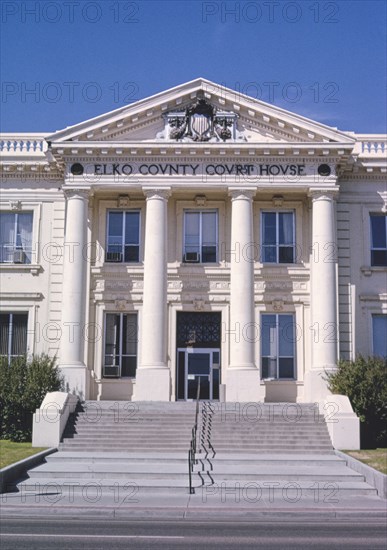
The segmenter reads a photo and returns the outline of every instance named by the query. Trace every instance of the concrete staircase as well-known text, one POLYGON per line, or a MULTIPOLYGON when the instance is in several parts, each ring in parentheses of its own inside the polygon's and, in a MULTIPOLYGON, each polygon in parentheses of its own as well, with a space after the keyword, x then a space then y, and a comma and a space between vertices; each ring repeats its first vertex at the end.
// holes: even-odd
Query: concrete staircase
MULTIPOLYGON (((346 466, 345 461, 334 455, 326 425, 314 405, 258 404, 226 404, 213 403, 201 405, 198 435, 198 461, 193 472, 193 484, 202 500, 218 498, 230 491, 239 492, 241 498, 254 494, 267 499, 275 496, 292 499, 300 497, 339 498, 363 495, 376 495, 375 489, 365 483, 363 477, 346 466)), ((110 493, 118 491, 130 498, 149 493, 188 494, 188 452, 195 415, 195 403, 160 403, 86 402, 69 420, 59 452, 48 456, 46 463, 28 472, 29 478, 17 486, 25 492, 55 492, 65 495, 75 492, 110 493)))

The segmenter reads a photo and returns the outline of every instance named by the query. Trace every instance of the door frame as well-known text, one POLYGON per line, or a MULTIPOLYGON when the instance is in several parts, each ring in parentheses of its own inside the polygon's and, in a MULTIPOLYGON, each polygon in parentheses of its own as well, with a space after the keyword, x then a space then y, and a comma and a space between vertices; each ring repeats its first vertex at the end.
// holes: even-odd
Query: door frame
MULTIPOLYGON (((188 391, 188 356, 195 353, 207 353, 210 357, 210 368, 209 372, 210 390, 209 400, 212 401, 213 399, 213 368, 220 370, 220 355, 221 351, 220 348, 207 348, 185 347, 181 348, 177 348, 176 353, 178 358, 178 354, 183 352, 185 354, 184 363, 184 399, 177 399, 180 401, 186 401, 191 402, 195 399, 187 399, 188 391), (214 363, 213 358, 213 353, 215 352, 219 354, 219 363, 214 363), (218 365, 215 368, 214 365, 218 365)), ((178 371, 177 373, 177 388, 178 386, 178 371)), ((220 371, 219 373, 219 385, 220 383, 220 371)))

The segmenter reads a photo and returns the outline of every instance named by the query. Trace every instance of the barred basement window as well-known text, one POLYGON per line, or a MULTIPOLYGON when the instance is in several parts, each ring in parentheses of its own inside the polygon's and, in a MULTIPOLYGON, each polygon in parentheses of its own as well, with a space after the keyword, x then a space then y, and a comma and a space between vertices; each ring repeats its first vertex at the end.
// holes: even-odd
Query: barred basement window
POLYGON ((23 264, 31 264, 32 242, 32 230, 33 212, 0 212, 0 263, 23 264))
POLYGON ((107 234, 107 241, 106 262, 125 263, 135 263, 139 262, 140 235, 140 211, 108 211, 107 234))
POLYGON ((103 377, 128 377, 132 378, 136 377, 137 357, 138 329, 137 320, 137 314, 113 313, 106 313, 105 318, 105 347, 103 373, 103 377))
POLYGON ((13 359, 26 354, 27 352, 27 335, 28 313, 2 313, 0 316, 0 356, 7 357, 9 363, 11 363, 13 359))
POLYGON ((384 214, 370 214, 371 232, 371 266, 387 266, 387 216, 384 214))

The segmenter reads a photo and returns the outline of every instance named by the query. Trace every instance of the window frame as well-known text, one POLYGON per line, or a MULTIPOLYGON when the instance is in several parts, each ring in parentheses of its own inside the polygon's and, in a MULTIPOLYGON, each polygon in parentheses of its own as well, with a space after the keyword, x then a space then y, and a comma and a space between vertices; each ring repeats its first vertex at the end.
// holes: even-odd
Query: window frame
POLYGON ((264 208, 260 210, 260 234, 261 238, 260 253, 260 261, 262 264, 277 265, 293 265, 297 264, 296 222, 296 213, 295 209, 282 209, 264 208), (279 240, 279 214, 288 214, 292 214, 292 245, 280 245, 279 240), (265 245, 263 240, 264 238, 264 214, 268 214, 271 213, 276 213, 276 240, 275 245, 265 245), (293 248, 293 262, 279 262, 279 253, 281 247, 293 248), (276 251, 276 261, 274 262, 264 261, 264 249, 269 246, 275 247, 276 251))
MULTIPOLYGON (((372 355, 374 356, 376 355, 375 350, 375 339, 374 320, 375 318, 380 317, 384 318, 387 324, 387 313, 381 312, 377 312, 379 313, 371 313, 371 324, 372 340, 371 338, 372 346, 372 355)), ((386 358, 387 360, 387 355, 385 356, 380 356, 386 358)))
POLYGON ((387 215, 382 212, 373 212, 369 211, 369 220, 370 242, 369 240, 370 248, 370 266, 372 267, 383 268, 387 267, 387 215), (372 217, 379 217, 384 218, 385 222, 385 229, 386 247, 373 247, 373 242, 372 217), (384 251, 386 254, 386 263, 382 265, 373 263, 372 259, 372 255, 373 251, 384 251))
POLYGON ((13 359, 27 355, 28 351, 28 337, 29 333, 28 329, 29 325, 29 313, 27 309, 27 311, 23 310, 24 311, 2 311, 1 314, 4 315, 9 315, 8 330, 7 355, 0 355, 0 357, 7 357, 8 364, 10 365, 12 360, 13 359), (11 354, 13 341, 13 326, 14 328, 13 317, 15 315, 25 315, 27 319, 26 318, 25 331, 25 350, 23 353, 16 355, 11 354))
POLYGON ((133 312, 105 311, 103 319, 104 323, 103 336, 102 359, 102 379, 124 379, 135 380, 137 372, 139 351, 138 348, 139 320, 137 312, 133 312), (119 348, 119 352, 115 354, 106 354, 106 345, 107 319, 108 315, 120 316, 119 348), (132 317, 136 318, 136 331, 137 335, 136 342, 136 354, 122 354, 123 342, 123 316, 132 317), (136 372, 135 376, 122 376, 122 357, 136 357, 136 372), (106 356, 115 357, 119 355, 119 365, 106 365, 106 356), (118 374, 114 375, 105 374, 105 366, 118 367, 118 374))
POLYGON ((142 229, 141 208, 106 208, 106 221, 105 242, 106 244, 104 260, 105 263, 113 264, 138 265, 141 260, 140 256, 141 252, 141 240, 142 236, 141 233, 142 229), (107 255, 109 251, 109 225, 110 213, 115 213, 120 211, 123 215, 122 232, 121 238, 122 237, 121 253, 122 258, 120 261, 108 260, 107 255), (126 213, 138 213, 138 243, 134 244, 126 245, 125 240, 126 218, 126 213), (138 259, 135 261, 125 261, 125 246, 137 247, 138 251, 138 259))
POLYGON ((216 208, 183 208, 183 238, 182 242, 183 246, 182 255, 182 264, 206 264, 215 264, 219 263, 219 210, 216 208), (186 252, 186 214, 190 213, 195 213, 199 214, 199 260, 196 262, 188 262, 185 260, 186 252), (211 213, 215 214, 215 241, 216 257, 215 261, 203 261, 203 214, 211 214, 211 213))
POLYGON ((293 312, 284 312, 280 313, 272 312, 261 312, 260 315, 260 375, 261 381, 280 381, 278 382, 287 381, 296 381, 297 377, 296 373, 297 369, 297 345, 296 322, 296 314, 293 312), (263 355, 263 322, 264 316, 275 316, 276 324, 275 326, 276 330, 276 377, 274 378, 269 377, 265 378, 263 376, 263 359, 271 356, 263 355), (294 330, 293 352, 293 356, 280 356, 279 352, 280 342, 280 338, 278 337, 279 331, 279 317, 284 315, 292 317, 294 330), (279 377, 279 358, 293 358, 293 377, 279 377))
MULTIPOLYGON (((19 262, 15 262, 14 258, 9 261, 1 261, 3 254, 2 250, 0 256, 0 265, 2 266, 6 265, 7 266, 13 265, 22 266, 30 266, 35 263, 33 260, 33 256, 35 253, 33 242, 34 230, 35 214, 33 207, 32 209, 20 210, 15 211, 9 210, 0 210, 0 228, 1 226, 1 219, 2 215, 9 214, 14 216, 14 243, 5 243, 4 248, 8 248, 12 257, 17 251, 29 252, 30 257, 29 261, 27 254, 24 254, 25 261, 19 262), (17 245, 18 237, 19 233, 17 231, 18 221, 19 215, 25 215, 27 214, 31 215, 31 228, 30 239, 31 245, 29 249, 25 248, 21 245, 17 245)), ((3 249, 2 245, 1 249, 3 249)))

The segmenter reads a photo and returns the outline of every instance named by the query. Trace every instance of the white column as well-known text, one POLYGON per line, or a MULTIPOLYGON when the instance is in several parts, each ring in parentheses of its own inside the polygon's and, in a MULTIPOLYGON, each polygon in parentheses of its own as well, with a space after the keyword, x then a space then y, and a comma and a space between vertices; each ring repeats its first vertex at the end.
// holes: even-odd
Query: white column
POLYGON ((137 369, 135 393, 134 399, 138 401, 170 401, 170 373, 167 363, 167 223, 167 202, 170 195, 170 189, 143 189, 146 199, 145 247, 144 264, 144 282, 140 340, 141 350, 141 361, 137 369))
POLYGON ((328 395, 327 385, 323 378, 325 372, 336 368, 338 343, 337 304, 337 246, 335 222, 335 191, 327 190, 313 190, 310 194, 312 201, 312 242, 311 265, 311 313, 312 363, 311 368, 305 375, 305 400, 310 401, 320 401, 328 395))
POLYGON ((254 266, 256 246, 254 242, 253 225, 253 206, 252 199, 257 190, 245 189, 230 189, 232 204, 231 237, 231 259, 230 325, 226 330, 226 335, 229 343, 230 363, 227 373, 226 400, 244 402, 263 400, 264 392, 264 387, 260 385, 259 369, 257 368, 255 351, 257 334, 257 323, 255 318, 254 297, 254 266))
POLYGON ((84 342, 85 310, 88 299, 86 290, 87 266, 87 219, 89 191, 81 190, 67 190, 66 195, 66 209, 65 242, 63 257, 62 314, 62 330, 60 350, 60 366, 65 377, 66 391, 74 391, 84 400, 87 396, 87 388, 86 367, 84 361, 84 342))

